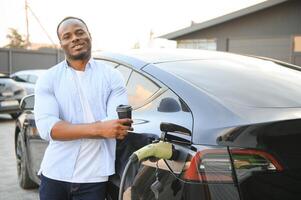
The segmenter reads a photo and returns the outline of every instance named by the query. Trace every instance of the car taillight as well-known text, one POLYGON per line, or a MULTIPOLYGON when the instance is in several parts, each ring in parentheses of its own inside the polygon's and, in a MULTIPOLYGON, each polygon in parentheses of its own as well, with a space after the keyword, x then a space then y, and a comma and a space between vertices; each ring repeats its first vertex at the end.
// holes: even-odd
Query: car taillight
POLYGON ((273 156, 271 154, 261 150, 247 149, 232 149, 230 150, 232 157, 233 161, 236 172, 237 178, 239 181, 243 179, 248 177, 257 172, 279 172, 283 171, 283 167, 279 161, 273 156))
POLYGON ((207 183, 233 183, 233 167, 235 168, 235 172, 239 180, 249 175, 253 172, 266 171, 282 171, 283 169, 282 165, 270 154, 266 152, 257 150, 245 149, 232 149, 230 150, 233 162, 232 166, 229 153, 227 149, 204 149, 206 150, 199 151, 186 162, 186 165, 183 171, 183 178, 188 181, 193 181, 207 183))
POLYGON ((188 181, 205 182, 203 183, 211 182, 209 183, 227 182, 232 183, 233 181, 231 162, 227 149, 207 149, 198 152, 190 159, 186 162, 186 166, 183 172, 183 178, 188 181))

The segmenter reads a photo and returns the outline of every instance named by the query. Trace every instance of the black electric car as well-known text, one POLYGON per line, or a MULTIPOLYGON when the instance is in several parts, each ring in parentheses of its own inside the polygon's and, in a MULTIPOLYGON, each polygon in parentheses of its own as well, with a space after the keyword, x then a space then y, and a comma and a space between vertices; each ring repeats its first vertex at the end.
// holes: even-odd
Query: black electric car
MULTIPOLYGON (((118 182, 128 158, 132 152, 160 138, 173 144, 180 153, 177 160, 145 160, 130 171, 124 193, 124 199, 229 199, 233 200, 270 199, 301 199, 301 151, 300 147, 301 135, 301 73, 299 67, 277 61, 212 51, 190 50, 163 50, 132 51, 127 53, 116 53, 98 52, 94 57, 119 70, 126 79, 129 101, 133 108, 134 131, 123 141, 118 141, 116 168, 116 176, 112 177, 109 198, 116 199, 118 191, 118 182), (151 187, 157 180, 163 186, 155 192, 151 187), (162 128, 162 123, 171 123, 173 128, 162 128)), ((23 99, 23 112, 16 123, 15 137, 18 174, 21 187, 30 188, 40 183, 37 174, 47 143, 41 139, 34 123, 33 96, 23 99)))

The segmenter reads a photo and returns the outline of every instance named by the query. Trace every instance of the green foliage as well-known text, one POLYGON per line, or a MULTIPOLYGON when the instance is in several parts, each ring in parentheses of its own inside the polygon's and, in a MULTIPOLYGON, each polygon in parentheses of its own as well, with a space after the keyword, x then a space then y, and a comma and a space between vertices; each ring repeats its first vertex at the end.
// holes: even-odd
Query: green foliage
POLYGON ((26 42, 24 38, 23 40, 23 37, 20 33, 19 34, 17 30, 13 28, 9 28, 9 32, 6 37, 9 39, 9 44, 8 44, 4 47, 11 48, 25 48, 26 46, 26 42))
POLYGON ((132 49, 140 49, 140 44, 141 43, 137 42, 133 45, 132 49))

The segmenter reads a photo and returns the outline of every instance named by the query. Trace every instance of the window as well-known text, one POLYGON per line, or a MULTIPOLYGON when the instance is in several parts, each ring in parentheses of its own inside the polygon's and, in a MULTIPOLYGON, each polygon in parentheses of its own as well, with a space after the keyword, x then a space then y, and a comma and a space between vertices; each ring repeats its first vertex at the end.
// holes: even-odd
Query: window
POLYGON ((197 49, 215 50, 217 49, 216 39, 193 39, 191 40, 179 40, 177 43, 177 47, 180 48, 197 49))
POLYGON ((31 83, 35 84, 38 78, 36 75, 29 75, 28 82, 31 83))
POLYGON ((294 52, 301 52, 301 36, 295 36, 294 39, 294 52))
POLYGON ((13 77, 12 77, 15 81, 20 82, 27 82, 28 81, 27 78, 28 80, 28 75, 17 75, 13 77))
POLYGON ((116 69, 120 71, 124 78, 126 84, 132 70, 127 67, 121 65, 116 68, 116 69))
POLYGON ((148 98, 149 98, 160 89, 156 84, 145 77, 135 72, 133 72, 131 76, 127 85, 128 94, 129 100, 130 105, 131 105, 134 107, 139 106, 144 104, 148 98))

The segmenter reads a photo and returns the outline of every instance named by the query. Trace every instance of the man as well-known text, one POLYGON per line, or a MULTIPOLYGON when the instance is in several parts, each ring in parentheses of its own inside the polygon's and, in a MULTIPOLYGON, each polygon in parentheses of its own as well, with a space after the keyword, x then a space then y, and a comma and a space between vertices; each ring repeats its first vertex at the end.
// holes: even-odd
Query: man
POLYGON ((125 86, 122 76, 118 71, 91 58, 91 37, 87 26, 83 20, 75 17, 67 17, 60 22, 57 28, 57 34, 62 48, 65 54, 66 60, 49 69, 37 82, 35 92, 35 119, 38 130, 42 138, 49 141, 39 172, 41 176, 40 195, 40 200, 56 200, 79 199, 88 200, 105 199, 106 183, 110 175, 114 174, 115 148, 115 138, 123 139, 131 128, 123 124, 132 123, 131 119, 117 119, 116 107, 121 104, 127 104, 127 98, 125 86))

